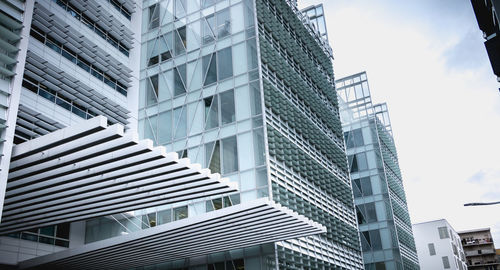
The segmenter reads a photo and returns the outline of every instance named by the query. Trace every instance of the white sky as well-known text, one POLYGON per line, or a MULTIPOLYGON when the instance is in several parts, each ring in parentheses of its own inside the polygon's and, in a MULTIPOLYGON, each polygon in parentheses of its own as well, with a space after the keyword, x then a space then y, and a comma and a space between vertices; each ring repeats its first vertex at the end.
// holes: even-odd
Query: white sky
POLYGON ((299 8, 324 2, 329 39, 334 52, 334 70, 337 78, 363 71, 367 72, 372 96, 375 103, 388 102, 389 110, 412 221, 416 223, 444 218, 458 231, 477 228, 492 227, 497 248, 500 248, 500 206, 462 207, 465 202, 488 201, 500 201, 500 85, 492 71, 483 43, 482 33, 479 29, 469 0, 421 0, 415 1, 381 0, 299 0, 299 8))

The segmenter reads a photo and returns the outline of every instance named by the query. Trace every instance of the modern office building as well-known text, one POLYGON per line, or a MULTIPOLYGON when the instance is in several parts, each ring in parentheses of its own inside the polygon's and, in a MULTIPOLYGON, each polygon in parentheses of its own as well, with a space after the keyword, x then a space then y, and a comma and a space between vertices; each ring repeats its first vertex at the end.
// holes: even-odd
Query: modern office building
POLYGON ((483 36, 485 40, 485 45, 492 68, 494 73, 497 77, 497 79, 500 83, 500 22, 499 18, 500 2, 499 0, 471 0, 472 5, 479 27, 483 33, 483 36))
POLYGON ((500 269, 500 262, 497 257, 496 252, 495 245, 493 241, 490 228, 486 228, 482 229, 476 229, 458 232, 465 252, 467 261, 468 269, 481 270, 495 270, 500 269))
POLYGON ((467 270, 467 264, 463 247, 459 235, 445 219, 438 220, 414 224, 413 225, 413 230, 415 238, 420 266, 423 269, 437 269, 467 270))
POLYGON ((362 72, 337 80, 336 85, 338 93, 349 164, 349 168, 352 184, 362 247, 365 269, 419 269, 417 253, 400 170, 388 112, 386 103, 373 105, 366 73, 362 72))
POLYGON ((362 269, 362 258, 333 76, 331 48, 293 1, 277 0, 172 0, 154 1, 113 0, 0 0, 0 70, 3 95, 0 117, 2 133, 1 183, 0 268, 29 269, 244 269, 362 269))
MULTIPOLYGON (((144 138, 152 138, 155 143, 205 166, 239 184, 240 192, 233 195, 242 203, 265 196, 327 227, 327 234, 273 244, 263 252, 260 260, 270 269, 362 269, 362 263, 359 240, 336 97, 332 64, 332 51, 327 42, 311 25, 308 17, 296 8, 295 1, 273 0, 249 0, 213 1, 144 1, 143 6, 139 130, 144 138)), ((214 196, 204 201, 192 202, 201 211, 209 211, 220 204, 221 197, 214 196)), ((230 257, 231 250, 223 256, 230 257)))

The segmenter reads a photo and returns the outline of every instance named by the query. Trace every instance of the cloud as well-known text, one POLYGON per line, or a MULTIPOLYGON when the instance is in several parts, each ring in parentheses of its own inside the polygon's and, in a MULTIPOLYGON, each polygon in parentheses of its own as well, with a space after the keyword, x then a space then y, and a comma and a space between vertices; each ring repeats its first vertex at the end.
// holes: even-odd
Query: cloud
POLYGON ((480 68, 484 68, 486 62, 480 61, 486 57, 486 51, 483 44, 484 40, 481 38, 482 34, 478 29, 470 29, 467 33, 463 35, 461 39, 455 44, 446 50, 443 54, 445 61, 447 67, 451 70, 456 70, 460 71, 467 70, 475 70, 480 68))
POLYGON ((324 2, 329 36, 335 56, 334 69, 338 78, 365 70, 367 71, 373 102, 388 102, 395 139, 412 221, 417 222, 446 218, 456 230, 463 230, 495 226, 496 241, 500 242, 500 217, 491 214, 491 209, 500 209, 500 205, 488 207, 463 207, 464 202, 489 201, 500 193, 500 166, 498 162, 500 126, 493 124, 500 122, 500 99, 496 79, 491 70, 470 2, 465 0, 433 0, 411 1, 383 0, 332 1, 320 0, 298 0, 306 5, 324 2))
POLYGON ((482 183, 485 178, 486 174, 484 170, 481 170, 479 171, 467 179, 467 182, 474 183, 482 183))

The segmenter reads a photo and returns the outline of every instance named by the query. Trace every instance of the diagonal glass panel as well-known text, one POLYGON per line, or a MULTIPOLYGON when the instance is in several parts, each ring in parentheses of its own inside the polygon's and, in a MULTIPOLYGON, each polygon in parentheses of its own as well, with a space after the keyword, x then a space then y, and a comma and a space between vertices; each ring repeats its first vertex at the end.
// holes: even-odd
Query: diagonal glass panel
POLYGON ((216 55, 214 52, 213 54, 204 56, 202 60, 203 62, 203 73, 206 74, 205 76, 204 86, 206 86, 215 83, 217 80, 217 66, 216 55))
POLYGON ((212 15, 206 17, 201 20, 202 24, 202 30, 203 44, 208 44, 214 41, 215 39, 215 35, 214 31, 215 27, 215 17, 212 13, 212 15))
POLYGON ((219 126, 218 115, 218 100, 217 96, 212 96, 204 99, 205 110, 205 129, 211 129, 219 126))

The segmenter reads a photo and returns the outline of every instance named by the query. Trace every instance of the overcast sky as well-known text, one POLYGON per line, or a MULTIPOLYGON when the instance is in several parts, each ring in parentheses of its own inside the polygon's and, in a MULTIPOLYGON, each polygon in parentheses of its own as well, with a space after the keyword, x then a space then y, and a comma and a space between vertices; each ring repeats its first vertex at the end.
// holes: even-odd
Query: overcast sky
POLYGON ((492 227, 497 248, 500 248, 500 206, 462 207, 465 202, 486 201, 500 201, 500 103, 499 84, 492 71, 483 42, 482 33, 479 29, 469 0, 425 0, 411 1, 389 0, 299 0, 300 8, 324 2, 329 39, 334 52, 334 70, 337 78, 363 71, 367 72, 371 92, 374 102, 388 102, 389 110, 412 221, 416 223, 445 218, 457 230, 492 227))

